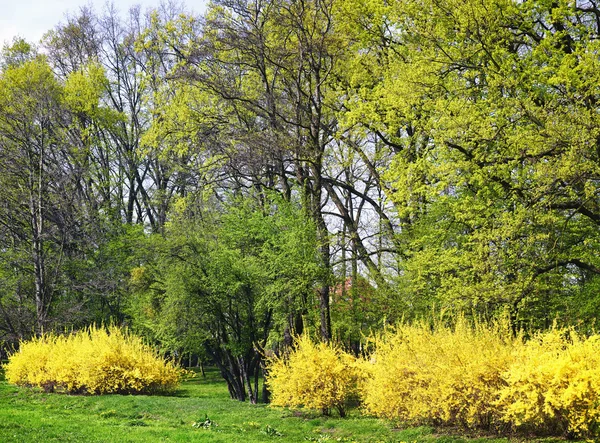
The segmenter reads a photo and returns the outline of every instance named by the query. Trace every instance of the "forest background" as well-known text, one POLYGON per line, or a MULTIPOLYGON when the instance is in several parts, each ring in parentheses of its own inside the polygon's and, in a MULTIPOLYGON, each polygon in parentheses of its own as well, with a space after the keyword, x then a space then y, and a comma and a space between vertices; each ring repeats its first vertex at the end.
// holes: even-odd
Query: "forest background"
POLYGON ((18 38, 4 47, 0 61, 0 344, 4 351, 43 331, 76 329, 99 322, 125 324, 172 355, 208 359, 219 367, 233 397, 256 402, 263 355, 291 342, 293 334, 310 329, 325 340, 336 339, 358 354, 362 336, 401 319, 421 318, 436 311, 488 318, 508 314, 515 328, 547 328, 554 320, 591 330, 599 307, 600 177, 600 10, 595 1, 428 0, 382 1, 360 0, 216 0, 201 17, 188 13, 183 5, 172 1, 146 13, 137 7, 122 15, 111 5, 99 13, 86 6, 47 33, 38 46, 18 38))

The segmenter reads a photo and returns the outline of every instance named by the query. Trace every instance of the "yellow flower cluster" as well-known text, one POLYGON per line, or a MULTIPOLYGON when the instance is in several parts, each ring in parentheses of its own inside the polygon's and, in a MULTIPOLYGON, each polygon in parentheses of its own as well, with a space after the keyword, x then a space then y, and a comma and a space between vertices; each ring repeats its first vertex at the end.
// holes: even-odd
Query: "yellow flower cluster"
POLYGON ((410 423, 444 424, 469 428, 490 428, 499 420, 499 412, 494 404, 499 391, 505 384, 502 374, 514 363, 513 349, 518 340, 513 338, 507 324, 499 323, 490 325, 480 324, 471 327, 465 319, 459 319, 453 328, 439 324, 434 326, 424 323, 412 325, 400 325, 393 330, 389 329, 372 339, 374 351, 366 368, 366 377, 361 386, 361 395, 366 413, 410 423))
POLYGON ((504 375, 507 386, 500 391, 497 406, 503 413, 504 420, 512 423, 517 427, 555 434, 565 434, 569 436, 600 437, 600 336, 596 335, 585 337, 570 329, 554 329, 547 332, 539 334, 516 350, 515 362, 504 375))
POLYGON ((422 323, 397 325, 371 338, 369 345, 373 351, 366 359, 356 359, 332 344, 315 343, 306 335, 298 337, 295 348, 284 358, 269 358, 269 375, 267 381, 273 395, 273 406, 317 408, 326 413, 336 407, 343 416, 349 400, 360 399, 365 413, 412 425, 430 424, 455 426, 467 429, 483 429, 494 432, 521 431, 528 434, 548 434, 597 439, 600 435, 600 335, 583 336, 571 329, 554 328, 525 341, 521 334, 515 335, 507 321, 473 324, 460 317, 453 325, 422 323))
POLYGON ((374 338, 373 343, 375 350, 365 371, 366 375, 360 390, 364 407, 367 413, 408 423, 448 425, 466 428, 480 428, 500 432, 510 429, 530 433, 575 436, 592 438, 600 436, 600 336, 585 337, 570 329, 554 329, 539 333, 528 341, 513 334, 507 324, 498 323, 490 325, 477 324, 471 327, 463 318, 453 327, 438 325, 432 328, 429 324, 401 325, 374 338))
POLYGON ((334 408, 338 410, 341 416, 345 416, 345 409, 348 401, 357 394, 357 384, 359 369, 355 358, 339 349, 335 344, 314 343, 307 334, 297 338, 296 346, 286 358, 270 358, 268 364, 269 370, 267 382, 272 394, 272 406, 301 407, 320 410, 326 415, 334 408))
POLYGON ((11 383, 24 386, 34 386, 41 387, 48 391, 59 390, 71 393, 103 394, 108 393, 152 393, 171 390, 176 387, 183 372, 171 363, 160 358, 152 348, 144 344, 140 338, 116 327, 105 328, 91 327, 85 330, 66 335, 47 335, 21 343, 19 351, 10 356, 9 361, 6 365, 6 379, 11 383))

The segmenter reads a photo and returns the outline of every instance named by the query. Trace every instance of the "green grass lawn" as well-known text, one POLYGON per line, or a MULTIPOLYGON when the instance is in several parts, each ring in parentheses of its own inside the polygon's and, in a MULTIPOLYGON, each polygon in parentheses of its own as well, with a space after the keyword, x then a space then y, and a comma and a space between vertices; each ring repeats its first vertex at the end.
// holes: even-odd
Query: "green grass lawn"
POLYGON ((0 377, 0 442, 142 442, 165 441, 194 442, 302 442, 307 441, 324 442, 328 441, 367 442, 428 442, 451 443, 465 442, 506 443, 507 439, 467 439, 439 435, 429 428, 402 430, 394 429, 391 424, 374 418, 362 417, 354 410, 346 419, 321 417, 315 414, 298 413, 262 405, 251 405, 230 400, 226 386, 215 371, 208 371, 206 378, 198 377, 186 380, 175 394, 170 396, 129 396, 115 395, 93 396, 76 396, 60 394, 50 394, 9 385, 0 377), (195 427, 194 423, 201 425, 207 416, 213 424, 195 427))

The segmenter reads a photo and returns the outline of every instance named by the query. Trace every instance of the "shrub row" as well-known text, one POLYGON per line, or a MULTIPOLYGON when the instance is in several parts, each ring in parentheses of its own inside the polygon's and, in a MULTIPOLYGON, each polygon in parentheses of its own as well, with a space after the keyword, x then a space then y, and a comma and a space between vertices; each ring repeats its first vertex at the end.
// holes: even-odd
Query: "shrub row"
POLYGON ((341 411, 358 392, 364 413, 411 425, 446 425, 472 430, 481 429, 502 434, 517 432, 592 438, 600 436, 600 336, 585 337, 570 329, 555 329, 539 333, 528 340, 514 335, 506 323, 471 325, 462 318, 453 326, 422 324, 401 325, 372 337, 369 342, 373 351, 365 359, 355 359, 334 345, 315 344, 306 336, 300 337, 294 350, 285 358, 271 358, 268 383, 273 393, 273 405, 328 410, 334 407, 341 411))
POLYGON ((11 355, 5 367, 5 378, 11 383, 23 386, 41 387, 47 391, 59 390, 70 393, 102 394, 107 393, 152 393, 168 391, 176 387, 182 372, 171 363, 163 359, 150 347, 144 344, 140 338, 123 331, 116 327, 105 328, 91 327, 86 330, 66 335, 58 335, 48 334, 21 344, 18 352, 11 355))

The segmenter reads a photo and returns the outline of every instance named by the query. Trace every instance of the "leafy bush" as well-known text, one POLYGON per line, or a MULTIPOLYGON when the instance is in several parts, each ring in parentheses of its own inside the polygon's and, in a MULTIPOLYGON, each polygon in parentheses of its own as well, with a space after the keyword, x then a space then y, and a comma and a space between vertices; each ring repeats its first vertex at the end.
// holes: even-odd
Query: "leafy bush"
POLYGON ((400 325, 394 329, 389 329, 372 339, 374 352, 367 363, 367 376, 361 386, 360 391, 366 412, 378 416, 409 423, 462 426, 468 428, 491 428, 500 422, 496 402, 499 390, 506 384, 502 376, 514 361, 513 347, 520 341, 512 338, 507 323, 499 323, 488 326, 479 323, 473 326, 461 317, 453 328, 439 324, 432 328, 429 324, 400 325))
POLYGON ((321 410, 324 415, 329 415, 331 409, 335 407, 343 418, 349 400, 357 394, 357 382, 360 371, 355 358, 349 354, 344 352, 334 344, 320 343, 314 343, 309 336, 305 334, 297 338, 294 348, 287 357, 269 359, 267 384, 272 393, 272 406, 301 407, 321 410))
POLYGON ((600 336, 583 337, 571 329, 566 330, 555 329, 537 335, 517 351, 517 357, 504 375, 508 385, 501 390, 498 405, 504 420, 515 427, 539 433, 560 434, 585 437, 595 437, 599 436, 600 408, 600 336))
POLYGON ((11 355, 6 366, 6 379, 11 383, 23 386, 37 386, 51 392, 56 389, 71 393, 103 394, 108 393, 152 393, 171 390, 176 386, 182 374, 181 370, 158 356, 152 348, 144 344, 140 338, 114 327, 108 329, 93 327, 88 329, 67 335, 47 335, 21 343, 19 351, 11 355))

